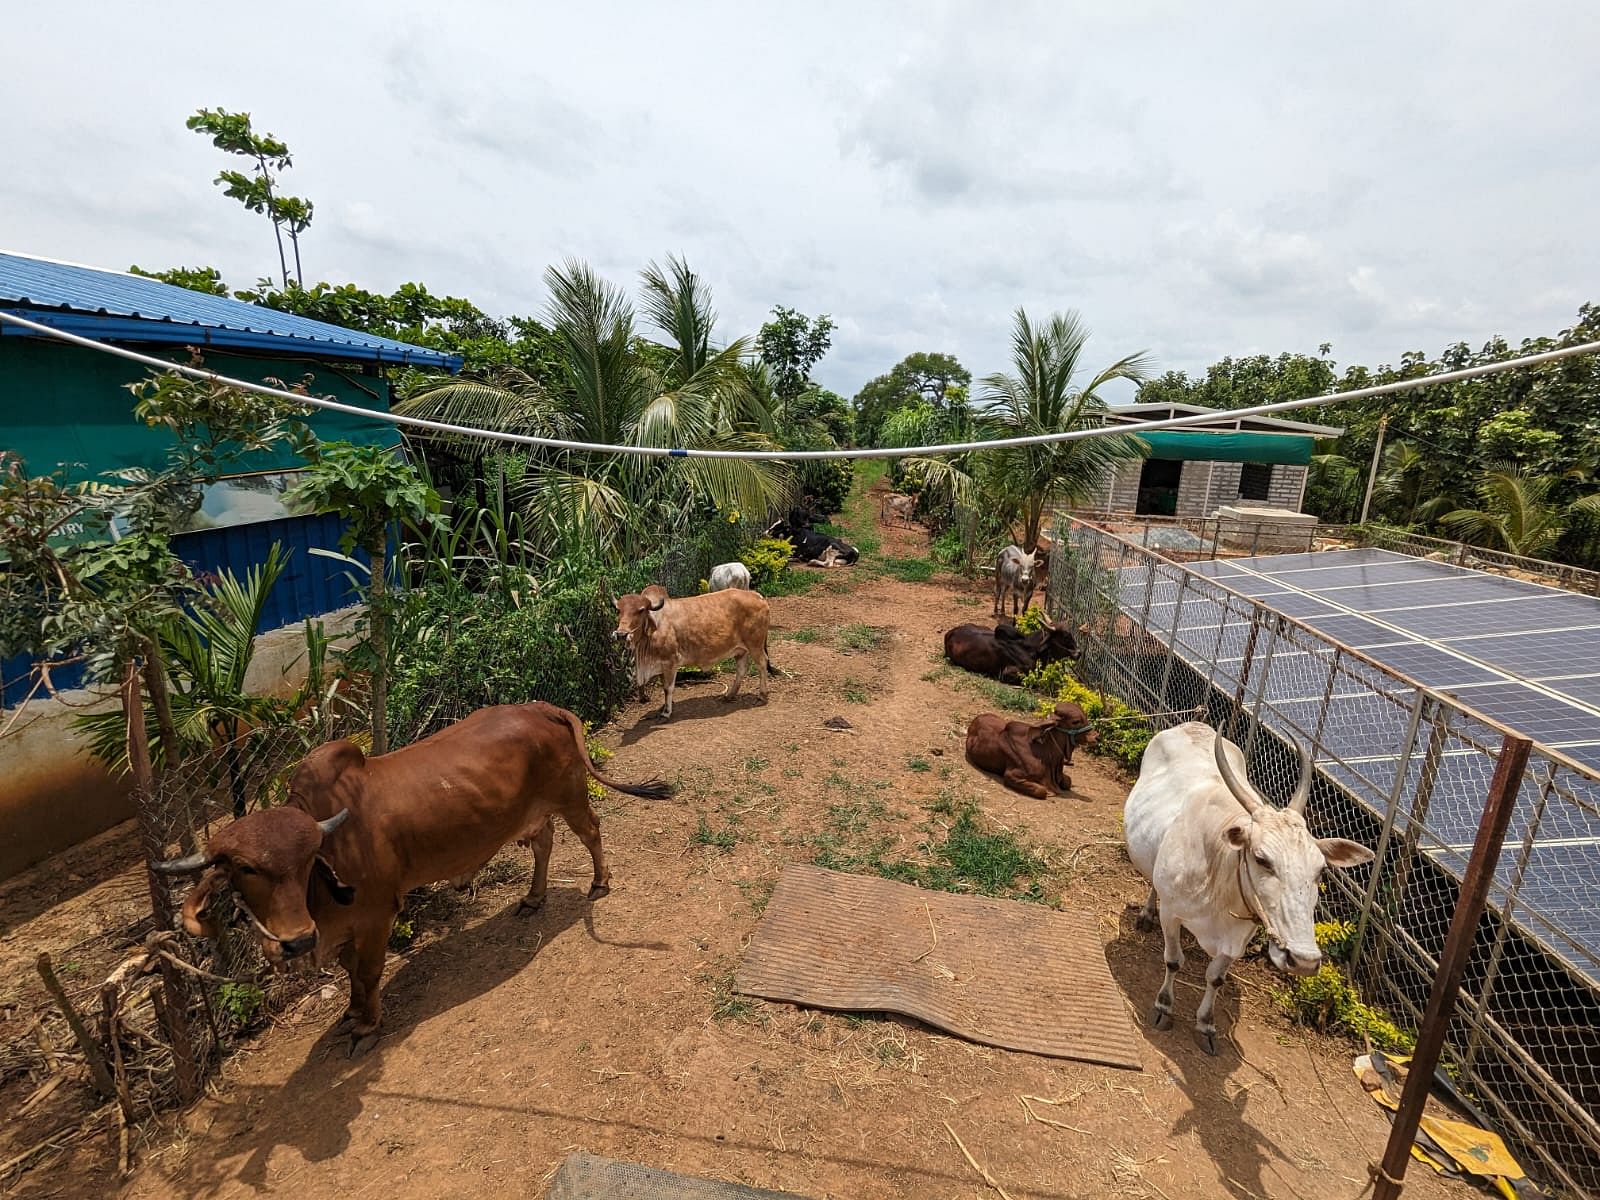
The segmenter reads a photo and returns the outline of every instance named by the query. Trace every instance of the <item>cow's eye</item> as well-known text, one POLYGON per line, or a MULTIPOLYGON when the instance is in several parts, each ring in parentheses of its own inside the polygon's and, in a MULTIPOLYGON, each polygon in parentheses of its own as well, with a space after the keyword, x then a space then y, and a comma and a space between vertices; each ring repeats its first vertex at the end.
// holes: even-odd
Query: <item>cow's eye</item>
POLYGON ((258 874, 257 869, 247 864, 239 864, 237 868, 242 875, 254 875, 258 874))
POLYGON ((1273 870, 1272 862, 1266 857, 1260 854, 1256 854, 1253 859, 1257 865, 1270 874, 1273 870))

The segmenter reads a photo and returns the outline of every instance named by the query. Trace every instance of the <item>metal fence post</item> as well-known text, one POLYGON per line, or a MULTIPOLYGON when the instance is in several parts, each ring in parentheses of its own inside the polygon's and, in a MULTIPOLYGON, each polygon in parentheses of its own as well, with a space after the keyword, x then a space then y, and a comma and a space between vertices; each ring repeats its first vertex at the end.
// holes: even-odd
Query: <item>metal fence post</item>
POLYGON ((1168 694, 1169 690, 1173 664, 1177 656, 1176 646, 1189 574, 1186 570, 1180 574, 1178 591, 1175 601, 1172 623, 1167 643, 1167 654, 1162 673, 1160 687, 1159 706, 1164 711, 1171 711, 1172 705, 1168 694))
MULTIPOLYGON (((1261 720, 1261 712, 1276 650, 1286 627, 1285 619, 1282 614, 1274 614, 1270 637, 1257 682, 1253 717, 1249 725, 1243 748, 1245 759, 1248 764, 1256 742, 1261 720)), ((1258 616, 1265 617, 1265 610, 1258 609, 1258 616)))
POLYGON ((1397 762, 1397 771, 1376 849, 1372 871, 1359 913, 1349 961, 1349 973, 1354 979, 1362 956, 1371 916, 1384 870, 1387 852, 1390 844, 1411 759, 1424 712, 1431 706, 1427 692, 1417 691, 1401 755, 1397 762))
MULTIPOLYGON (((1392 902, 1398 912, 1399 897, 1403 896, 1425 824, 1437 775, 1450 732, 1449 727, 1453 709, 1435 703, 1429 738, 1395 871, 1392 892, 1392 902)), ((1390 931, 1385 931, 1385 944, 1368 973, 1369 986, 1375 990, 1383 971, 1387 953, 1387 942, 1391 941, 1390 931)), ((1397 807, 1400 793, 1397 788, 1393 804, 1397 807)))
POLYGON ((1495 990, 1513 914, 1535 840, 1555 784, 1556 768, 1554 762, 1546 762, 1545 779, 1539 790, 1530 819, 1519 849, 1503 908, 1499 915, 1499 924, 1476 999, 1476 1015, 1462 1061, 1465 1070, 1472 1071, 1484 1033, 1484 1026, 1490 1002, 1495 990))
POLYGON ((1240 669, 1239 677, 1230 709, 1229 718, 1229 729, 1231 733, 1236 727, 1243 709, 1243 702, 1253 664, 1255 649, 1261 628, 1260 610, 1256 609, 1250 616, 1250 628, 1240 669))
POLYGON ((1465 965, 1472 951, 1474 935, 1483 910, 1532 746, 1528 739, 1508 734, 1503 740, 1489 792, 1426 1011, 1381 1166, 1374 1176, 1374 1200, 1398 1200, 1417 1127, 1431 1088, 1465 965))

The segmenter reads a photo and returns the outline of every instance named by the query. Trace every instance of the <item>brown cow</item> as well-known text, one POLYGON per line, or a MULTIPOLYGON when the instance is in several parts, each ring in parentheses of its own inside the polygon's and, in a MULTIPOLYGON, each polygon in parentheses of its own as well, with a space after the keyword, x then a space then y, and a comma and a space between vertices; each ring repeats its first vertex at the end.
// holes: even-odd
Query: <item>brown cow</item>
POLYGON ((979 714, 969 725, 966 744, 966 758, 975 767, 1001 776, 1006 788, 1037 799, 1070 792, 1071 780, 1063 768, 1070 764, 1076 744, 1093 746, 1099 738, 1080 705, 1069 702, 1058 703, 1051 718, 1042 722, 1009 721, 997 714, 979 714))
POLYGON ((599 824, 587 798, 587 776, 626 794, 661 799, 673 790, 660 780, 636 785, 618 782, 598 772, 588 754, 582 723, 575 714, 546 703, 485 708, 415 744, 370 759, 349 739, 330 742, 309 753, 291 777, 286 805, 247 814, 217 832, 204 852, 155 865, 165 873, 205 872, 182 906, 183 925, 194 936, 215 936, 210 906, 215 890, 228 884, 275 966, 314 949, 318 966, 337 958, 350 976, 349 1019, 357 1038, 373 1033, 381 1018, 379 984, 392 925, 410 889, 440 880, 469 878, 513 839, 533 848, 535 873, 518 911, 539 909, 545 898, 555 816, 560 816, 590 850, 594 871, 590 900, 609 892, 610 874, 603 857, 599 824))
POLYGON ((764 703, 767 697, 769 605, 758 592, 735 589, 672 599, 664 588, 654 584, 641 593, 625 595, 614 602, 620 618, 613 637, 627 640, 636 657, 635 683, 642 693, 645 683, 659 675, 664 683, 665 703, 659 714, 663 719, 671 716, 676 675, 681 666, 710 668, 730 656, 735 659, 735 676, 723 699, 732 700, 738 695, 749 658, 759 673, 759 695, 764 703))

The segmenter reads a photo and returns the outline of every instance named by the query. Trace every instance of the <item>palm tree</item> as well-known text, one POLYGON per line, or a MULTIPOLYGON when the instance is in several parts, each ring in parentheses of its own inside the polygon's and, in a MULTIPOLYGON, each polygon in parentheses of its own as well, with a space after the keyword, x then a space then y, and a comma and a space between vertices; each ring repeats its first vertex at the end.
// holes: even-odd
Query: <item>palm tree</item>
MULTIPOLYGON (((1143 352, 1119 359, 1080 386, 1075 383, 1089 332, 1076 311, 1055 314, 1037 327, 1020 307, 1015 314, 1012 338, 1013 374, 997 373, 984 377, 979 398, 979 427, 986 438, 1038 435, 1101 427, 1106 405, 1098 390, 1113 380, 1141 381, 1148 377, 1150 362, 1143 352)), ((987 451, 978 456, 977 481, 985 496, 1009 509, 1023 522, 1025 548, 1036 544, 1047 508, 1053 504, 1078 500, 1090 494, 1119 462, 1148 453, 1144 443, 1132 435, 1112 434, 1066 442, 1045 443, 987 451)))
MULTIPOLYGON (((487 427, 561 436, 569 440, 622 445, 734 449, 773 449, 772 420, 757 374, 751 371, 747 338, 718 346, 709 289, 681 258, 671 257, 664 268, 652 263, 642 273, 642 311, 665 342, 647 342, 637 334, 635 309, 623 291, 598 277, 587 264, 571 261, 547 272, 549 326, 562 352, 562 375, 546 394, 531 382, 448 383, 407 399, 404 410, 487 427)), ((531 452, 518 496, 552 554, 601 550, 611 556, 634 556, 680 531, 706 507, 759 513, 775 506, 791 485, 791 472, 782 465, 733 460, 655 459, 577 451, 531 452)))
POLYGON ((1541 557, 1557 543, 1574 513, 1600 515, 1600 494, 1587 496, 1563 505, 1549 498, 1561 478, 1554 476, 1529 476, 1514 466, 1503 466, 1486 471, 1476 487, 1483 507, 1476 509, 1457 509, 1440 517, 1440 524, 1466 542, 1504 550, 1526 557, 1541 557))
POLYGON ((1429 494, 1436 490, 1436 461, 1413 442, 1396 440, 1389 445, 1384 451, 1378 476, 1374 485, 1374 497, 1379 503, 1404 514, 1404 523, 1409 526, 1427 522, 1451 506, 1449 497, 1429 494))

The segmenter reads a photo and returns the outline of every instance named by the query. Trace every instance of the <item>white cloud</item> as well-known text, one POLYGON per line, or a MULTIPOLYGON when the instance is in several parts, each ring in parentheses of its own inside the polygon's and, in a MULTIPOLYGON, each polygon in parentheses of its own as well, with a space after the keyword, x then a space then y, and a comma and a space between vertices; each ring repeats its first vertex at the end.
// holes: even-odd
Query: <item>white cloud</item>
POLYGON ((1340 361, 1391 362, 1406 350, 1554 332, 1569 323, 1600 277, 1600 249, 1583 223, 1600 186, 1600 107, 1591 103, 1593 63, 1600 60, 1600 12, 1542 0, 1513 13, 1484 1, 1399 7, 1361 0, 1332 9, 1234 10, 1150 2, 1076 10, 1051 4, 861 6, 836 0, 759 16, 727 0, 683 12, 646 5, 550 10, 508 5, 283 2, 271 24, 223 5, 200 23, 150 19, 150 9, 108 7, 90 24, 68 5, 9 13, 0 58, 8 169, 0 174, 0 246, 112 267, 214 264, 241 286, 276 267, 270 230, 210 184, 224 158, 182 123, 201 104, 248 109, 296 151, 288 186, 319 205, 303 247, 308 274, 388 289, 411 278, 501 312, 539 312, 546 265, 576 255, 630 286, 645 262, 679 251, 711 282, 728 336, 753 332, 775 303, 834 315, 840 329, 819 377, 845 394, 916 349, 955 352, 977 376, 1004 367, 1011 310, 1078 307, 1095 333, 1092 358, 1149 348, 1163 367, 1198 368, 1224 354, 1333 345, 1340 361))

